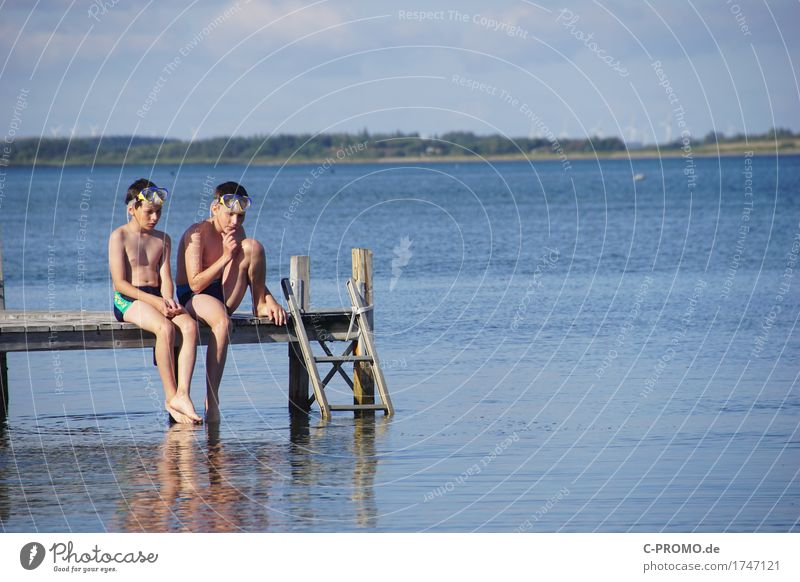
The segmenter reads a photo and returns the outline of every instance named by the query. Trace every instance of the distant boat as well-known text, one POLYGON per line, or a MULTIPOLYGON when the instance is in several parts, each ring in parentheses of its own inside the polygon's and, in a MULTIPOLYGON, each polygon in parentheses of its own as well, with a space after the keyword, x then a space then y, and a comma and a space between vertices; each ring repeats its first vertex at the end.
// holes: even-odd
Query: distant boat
POLYGON ((645 179, 645 174, 641 173, 636 173, 633 178, 635 182, 642 181, 645 179))

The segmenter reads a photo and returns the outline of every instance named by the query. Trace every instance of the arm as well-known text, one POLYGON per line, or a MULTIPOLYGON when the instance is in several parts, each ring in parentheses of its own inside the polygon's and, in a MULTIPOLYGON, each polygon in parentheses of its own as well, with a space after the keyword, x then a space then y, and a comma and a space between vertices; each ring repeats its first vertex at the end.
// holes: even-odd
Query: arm
POLYGON ((174 300, 174 282, 171 273, 170 256, 171 258, 171 240, 169 236, 164 233, 163 248, 161 259, 161 264, 159 269, 160 285, 160 289, 164 303, 166 304, 167 309, 164 315, 171 318, 186 311, 174 300))
POLYGON ((123 238, 120 232, 114 231, 109 240, 109 266, 113 284, 115 291, 132 298, 136 300, 140 300, 151 305, 163 313, 164 311, 164 304, 162 299, 141 291, 130 283, 126 278, 126 255, 123 238))
POLYGON ((160 285, 161 293, 164 299, 172 299, 174 296, 174 284, 171 272, 170 258, 171 256, 171 240, 169 236, 164 233, 163 244, 163 249, 161 259, 161 263, 159 271, 160 285))
POLYGON ((198 225, 196 229, 188 235, 188 239, 185 249, 185 260, 187 281, 193 292, 198 293, 206 288, 216 279, 221 278, 226 266, 233 258, 233 250, 237 246, 230 234, 223 235, 223 254, 207 268, 203 270, 202 266, 203 246, 203 238, 200 232, 202 225, 198 225))

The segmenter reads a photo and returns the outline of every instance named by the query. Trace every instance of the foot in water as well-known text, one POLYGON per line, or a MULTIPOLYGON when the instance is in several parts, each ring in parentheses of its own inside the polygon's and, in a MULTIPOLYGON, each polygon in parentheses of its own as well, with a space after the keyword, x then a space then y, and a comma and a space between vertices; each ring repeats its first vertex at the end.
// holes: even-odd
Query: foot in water
POLYGON ((165 409, 168 411, 170 423, 185 424, 194 424, 197 422, 175 409, 170 406, 168 402, 165 402, 165 409))
POLYGON ((220 422, 220 412, 219 408, 218 403, 214 402, 209 406, 209 398, 206 398, 205 405, 205 421, 207 424, 212 423, 212 424, 220 422))
POLYGON ((184 394, 178 393, 169 401, 168 406, 182 415, 189 418, 193 422, 202 422, 202 419, 197 415, 193 404, 188 394, 184 394))

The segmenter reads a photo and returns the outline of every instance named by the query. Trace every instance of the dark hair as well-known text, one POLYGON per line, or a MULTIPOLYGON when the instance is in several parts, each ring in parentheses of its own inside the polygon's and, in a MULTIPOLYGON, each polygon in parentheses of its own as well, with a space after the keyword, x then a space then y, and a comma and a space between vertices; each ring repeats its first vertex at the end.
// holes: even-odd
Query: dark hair
MULTIPOLYGON (((141 178, 132 183, 129 187, 126 194, 125 201, 126 207, 131 201, 136 199, 138 195, 143 189, 151 187, 158 187, 154 183, 147 179, 141 178)), ((135 208, 141 205, 141 200, 136 200, 135 208)))
POLYGON ((216 187, 214 196, 215 200, 219 200, 223 196, 227 194, 236 194, 250 198, 245 188, 236 182, 226 182, 221 184, 216 187))

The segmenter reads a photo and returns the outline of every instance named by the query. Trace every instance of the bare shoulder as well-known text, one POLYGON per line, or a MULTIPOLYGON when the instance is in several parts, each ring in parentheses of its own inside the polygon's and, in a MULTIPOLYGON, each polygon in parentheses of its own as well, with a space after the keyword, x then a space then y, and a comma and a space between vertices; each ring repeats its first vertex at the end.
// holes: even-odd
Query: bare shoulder
POLYGON ((204 221, 195 223, 188 227, 184 233, 181 238, 181 244, 186 245, 193 241, 197 241, 200 236, 204 236, 205 225, 208 224, 204 221))
POLYGON ((116 247, 116 246, 120 245, 125 246, 125 226, 123 225, 113 230, 108 238, 108 244, 116 247))
POLYGON ((109 242, 120 242, 124 240, 125 236, 125 225, 119 227, 112 231, 109 237, 109 242))
POLYGON ((166 232, 154 229, 152 232, 152 236, 153 236, 161 240, 166 244, 171 244, 171 240, 169 236, 166 232))

